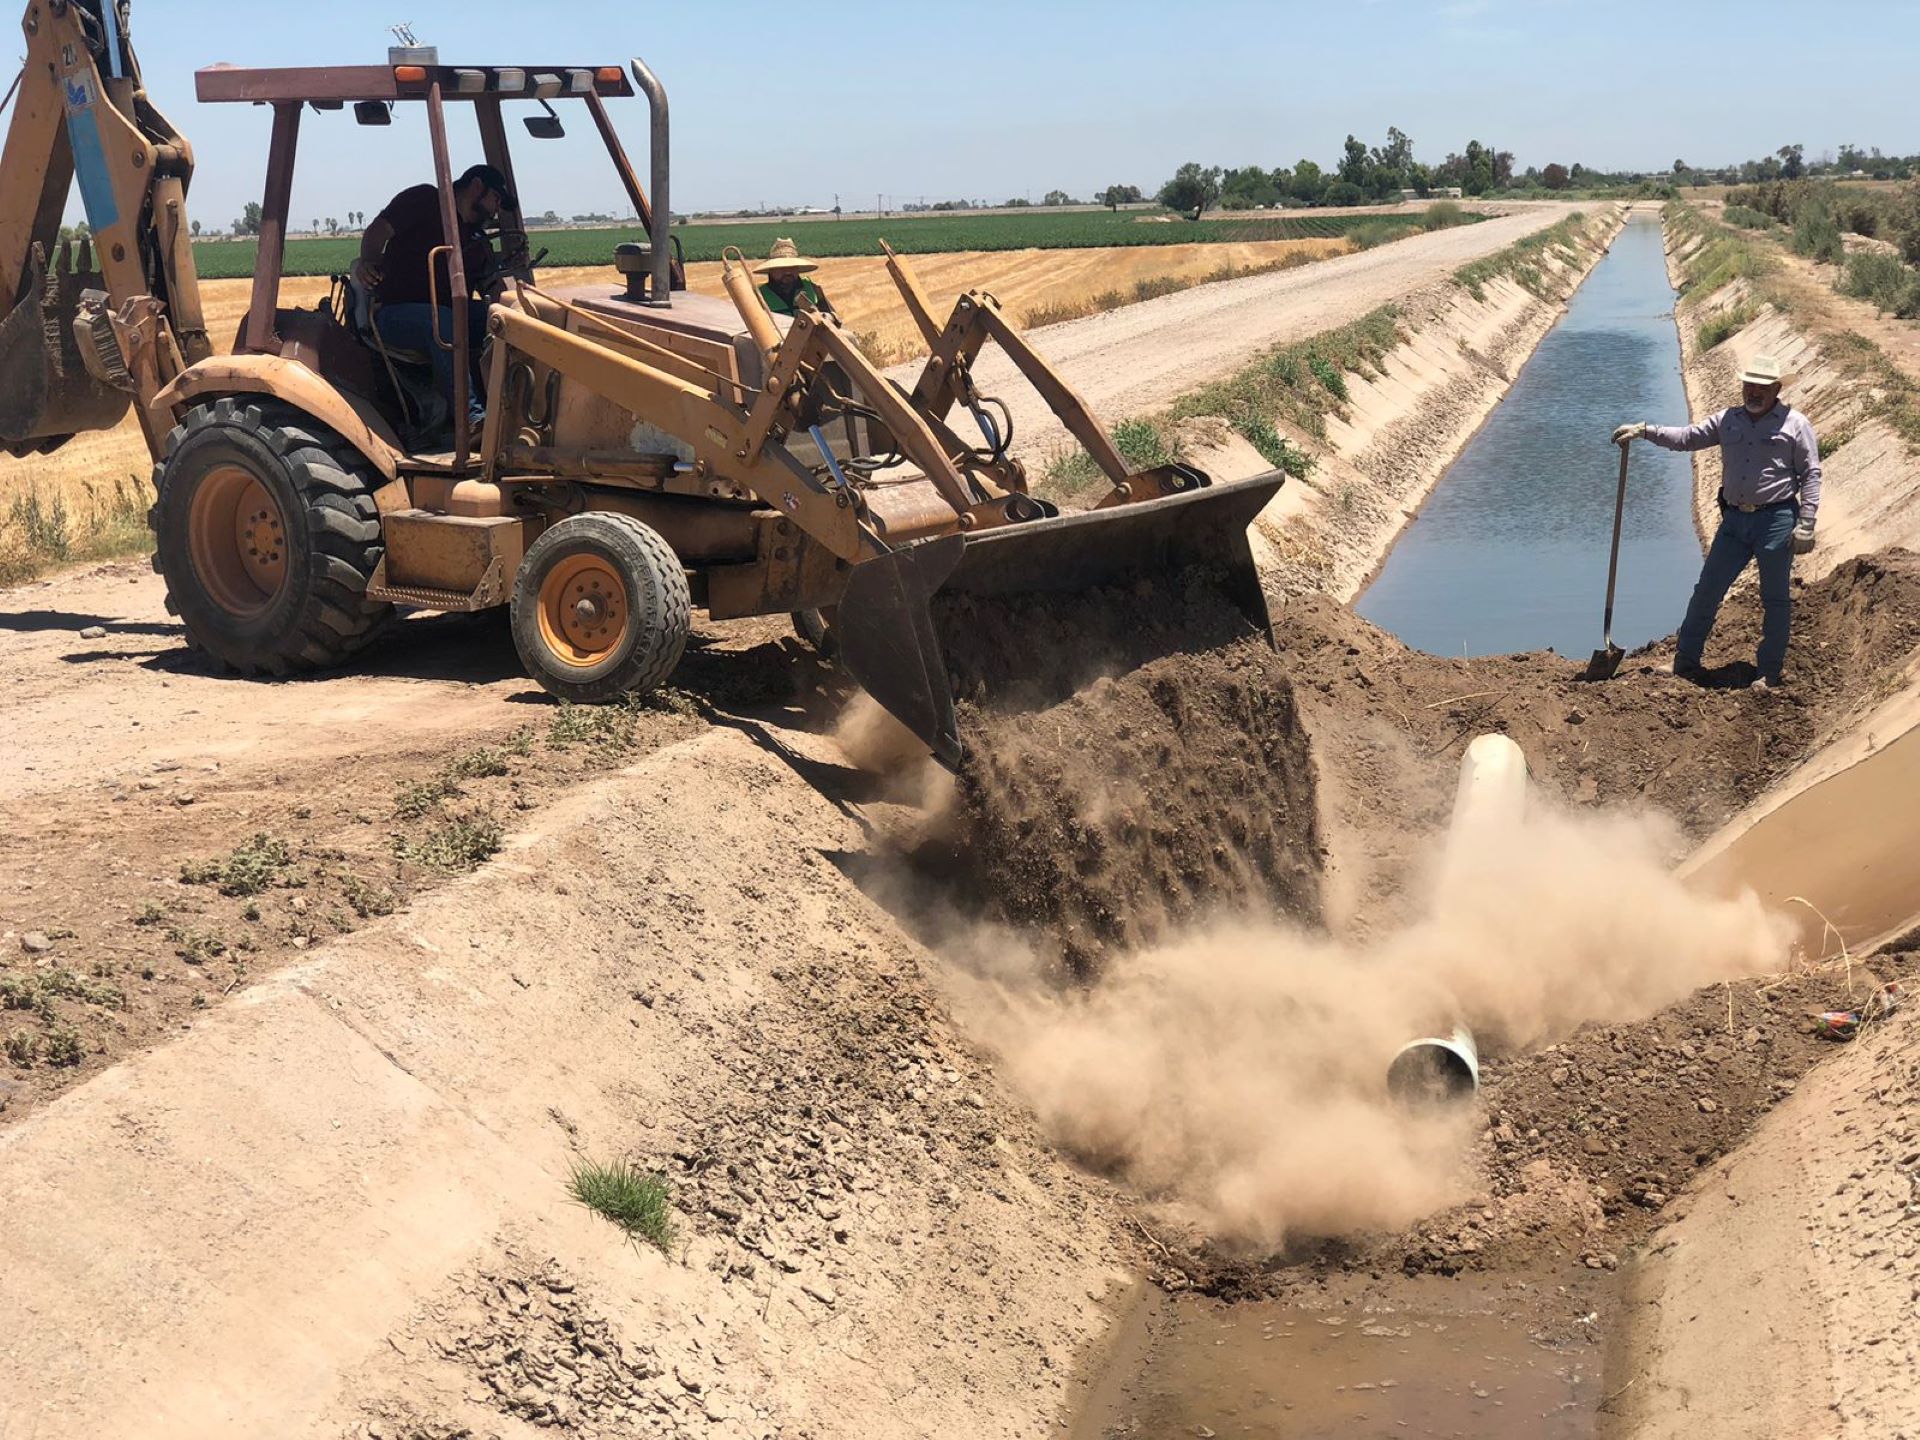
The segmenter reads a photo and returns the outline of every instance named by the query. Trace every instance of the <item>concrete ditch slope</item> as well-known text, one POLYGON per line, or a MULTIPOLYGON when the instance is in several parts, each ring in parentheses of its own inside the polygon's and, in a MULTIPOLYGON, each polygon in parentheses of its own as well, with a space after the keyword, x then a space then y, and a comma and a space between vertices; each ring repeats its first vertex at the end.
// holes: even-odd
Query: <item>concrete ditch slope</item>
POLYGON ((1040 1146, 990 1074, 936 1016, 919 949, 829 861, 861 839, 857 824, 777 755, 730 729, 678 746, 562 800, 488 868, 247 991, 181 1036, 51 1103, 0 1139, 8 1305, 0 1308, 0 1386, 9 1419, 33 1436, 263 1436, 477 1432, 524 1436, 567 1416, 570 1434, 1027 1435, 1054 1413, 1076 1348, 1106 1323, 1102 1298, 1122 1276, 1104 1202, 1040 1146), (671 1175, 681 1227, 671 1258, 637 1250, 566 1197, 570 1164, 620 1155, 671 1175))

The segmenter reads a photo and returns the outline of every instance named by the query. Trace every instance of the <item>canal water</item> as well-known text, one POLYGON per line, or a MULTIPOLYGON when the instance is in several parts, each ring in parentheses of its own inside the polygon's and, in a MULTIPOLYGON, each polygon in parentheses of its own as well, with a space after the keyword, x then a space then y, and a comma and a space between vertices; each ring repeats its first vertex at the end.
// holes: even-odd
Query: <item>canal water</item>
MULTIPOLYGON (((1683 423, 1689 418, 1659 220, 1643 213, 1632 217, 1521 371, 1510 391, 1442 478, 1353 608, 1413 648, 1454 657, 1550 649, 1582 660, 1600 645, 1618 459, 1608 435, 1623 422, 1683 423)), ((1676 630, 1702 560, 1692 513, 1689 457, 1640 443, 1632 446, 1613 630, 1614 641, 1628 649, 1676 630)))
POLYGON ((1408 1304, 1379 1300, 1361 1307, 1312 1311, 1270 1301, 1226 1305, 1188 1298, 1158 1303, 1128 1323, 1105 1374, 1095 1383, 1067 1440, 1213 1436, 1226 1440, 1557 1440, 1591 1440, 1597 1432, 1602 1356, 1586 1328, 1598 1317, 1547 1316, 1546 1311, 1571 1311, 1565 1286, 1523 1284, 1509 1291, 1462 1276, 1445 1293, 1408 1281, 1408 1304))

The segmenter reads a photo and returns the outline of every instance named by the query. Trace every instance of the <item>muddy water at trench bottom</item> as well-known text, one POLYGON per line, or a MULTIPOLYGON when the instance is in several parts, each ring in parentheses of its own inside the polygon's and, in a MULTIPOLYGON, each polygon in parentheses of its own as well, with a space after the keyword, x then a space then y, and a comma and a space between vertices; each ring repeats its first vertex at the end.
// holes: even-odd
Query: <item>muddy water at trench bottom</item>
POLYGON ((1071 1434, 1071 1440, 1140 1440, 1209 1435, 1225 1440, 1383 1440, 1388 1437, 1458 1440, 1592 1440, 1601 1399, 1602 1352, 1584 1317, 1538 1313, 1568 1308, 1550 1284, 1472 1306, 1392 1302, 1327 1311, 1271 1302, 1227 1304, 1185 1297, 1150 1299, 1125 1329, 1071 1434))
MULTIPOLYGON (((1353 608, 1415 649, 1453 657, 1548 649, 1583 660, 1600 645, 1619 451, 1608 440, 1615 426, 1632 420, 1682 424, 1689 418, 1660 223, 1654 216, 1635 215, 1571 299, 1566 313, 1525 364, 1511 389, 1447 471, 1353 608)), ((1676 630, 1702 557, 1692 519, 1690 457, 1638 443, 1632 447, 1613 632, 1614 642, 1629 649, 1676 630)))

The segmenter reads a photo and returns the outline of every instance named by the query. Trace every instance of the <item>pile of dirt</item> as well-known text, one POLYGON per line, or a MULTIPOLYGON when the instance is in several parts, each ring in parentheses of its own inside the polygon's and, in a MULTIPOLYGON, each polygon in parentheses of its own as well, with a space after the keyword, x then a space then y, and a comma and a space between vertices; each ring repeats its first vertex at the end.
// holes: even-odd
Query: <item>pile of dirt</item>
POLYGON ((1413 651, 1323 596, 1290 600, 1275 627, 1313 747, 1328 845, 1349 889, 1348 908, 1390 918, 1403 880, 1410 839, 1444 825, 1463 747, 1482 732, 1505 732, 1523 748, 1543 792, 1574 806, 1629 806, 1661 812, 1677 822, 1681 841, 1699 841, 1752 801, 1886 692, 1920 643, 1920 556, 1897 549, 1850 561, 1798 592, 1785 691, 1759 696, 1746 689, 1752 665, 1720 659, 1750 654, 1760 626, 1756 600, 1740 593, 1727 603, 1710 650, 1707 685, 1677 680, 1657 668, 1673 654, 1670 639, 1634 651, 1615 680, 1591 684, 1578 678, 1585 659, 1542 653, 1454 660, 1413 651))
POLYGON ((1886 980, 1909 980, 1916 956, 1898 954, 1851 967, 1851 975, 1835 964, 1777 979, 1708 987, 1641 1023, 1585 1027, 1566 1041, 1531 1054, 1487 1062, 1482 1073, 1487 1125, 1475 1160, 1485 1178, 1486 1198, 1479 1209, 1434 1218, 1406 1243, 1399 1257, 1406 1269, 1506 1268, 1566 1255, 1607 1270, 1651 1232, 1694 1171, 1736 1148, 1812 1066, 1834 1052, 1836 1042, 1820 1034, 1819 1012, 1856 1007, 1886 980))
POLYGON ((923 854, 993 915, 1050 939, 1074 974, 1087 974, 1108 954, 1141 947, 1200 915, 1222 910, 1318 919, 1320 851, 1310 757, 1282 660, 1204 573, 1067 596, 1032 596, 1010 601, 953 600, 941 617, 969 758, 959 778, 958 800, 923 854))
POLYGON ((1709 986, 1642 1022, 1584 1026, 1566 1040, 1529 1054, 1482 1058, 1483 1128, 1469 1163, 1478 1180, 1474 1197, 1399 1234, 1343 1238, 1304 1244, 1286 1255, 1250 1261, 1201 1244, 1173 1254, 1161 1280, 1235 1300, 1292 1294, 1337 1273, 1564 1272, 1568 1266, 1608 1272, 1675 1212, 1673 1203, 1694 1173, 1740 1145, 1765 1115, 1795 1089, 1802 1075, 1836 1048, 1815 1022, 1818 1012, 1857 1005, 1885 980, 1911 983, 1920 955, 1882 955, 1850 971, 1831 965, 1785 977, 1709 986))

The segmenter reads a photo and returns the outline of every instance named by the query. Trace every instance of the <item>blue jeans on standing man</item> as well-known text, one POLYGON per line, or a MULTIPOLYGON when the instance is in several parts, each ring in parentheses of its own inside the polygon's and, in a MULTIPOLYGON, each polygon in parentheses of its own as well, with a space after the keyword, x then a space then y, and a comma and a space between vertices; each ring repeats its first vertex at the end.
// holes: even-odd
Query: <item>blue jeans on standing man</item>
MULTIPOLYGON (((383 306, 377 313, 376 324, 383 340, 395 347, 430 355, 437 389, 446 401, 451 416, 454 396, 454 352, 440 347, 433 339, 434 306, 424 303, 401 303, 383 306)), ((469 351, 477 367, 477 359, 486 336, 488 301, 469 299, 469 351)), ((468 410, 471 423, 477 426, 484 418, 485 404, 475 372, 470 374, 468 410)), ((439 308, 439 334, 451 343, 453 331, 453 309, 444 305, 439 308)))
POLYGON ((1763 609, 1763 631, 1756 659, 1759 674, 1770 682, 1779 682, 1788 645, 1791 614, 1790 577, 1793 557, 1792 534, 1797 518, 1797 503, 1789 501, 1748 512, 1727 507, 1706 558, 1677 637, 1678 662, 1698 664, 1725 594, 1751 560, 1757 564, 1763 609))

